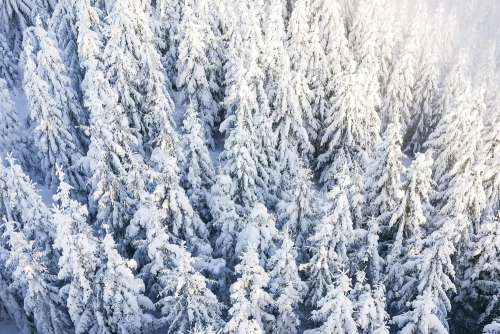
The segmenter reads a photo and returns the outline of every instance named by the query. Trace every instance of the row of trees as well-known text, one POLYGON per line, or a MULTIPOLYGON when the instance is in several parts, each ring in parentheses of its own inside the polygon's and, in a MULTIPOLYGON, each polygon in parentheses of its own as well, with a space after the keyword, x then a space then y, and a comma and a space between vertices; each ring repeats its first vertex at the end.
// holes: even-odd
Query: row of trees
POLYGON ((22 333, 145 333, 161 330, 171 333, 390 333, 500 332, 500 173, 498 87, 495 50, 487 52, 480 70, 471 73, 464 49, 450 60, 438 41, 454 32, 444 14, 419 7, 418 16, 410 20, 401 6, 385 0, 348 2, 320 0, 270 1, 137 1, 4 0, 0 13, 0 146, 5 155, 0 172, 0 312, 15 320, 22 333), (49 190, 54 198, 42 198, 31 178, 49 190))

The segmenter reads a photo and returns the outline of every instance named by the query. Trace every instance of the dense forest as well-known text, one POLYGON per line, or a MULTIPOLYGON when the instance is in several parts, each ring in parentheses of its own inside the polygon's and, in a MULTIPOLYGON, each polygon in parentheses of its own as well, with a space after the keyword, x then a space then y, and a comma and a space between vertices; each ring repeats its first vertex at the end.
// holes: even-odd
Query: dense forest
POLYGON ((500 36, 494 1, 291 0, 0 0, 0 318, 14 322, 21 334, 140 334, 144 333, 243 334, 389 334, 500 333, 500 54, 495 48, 500 36))

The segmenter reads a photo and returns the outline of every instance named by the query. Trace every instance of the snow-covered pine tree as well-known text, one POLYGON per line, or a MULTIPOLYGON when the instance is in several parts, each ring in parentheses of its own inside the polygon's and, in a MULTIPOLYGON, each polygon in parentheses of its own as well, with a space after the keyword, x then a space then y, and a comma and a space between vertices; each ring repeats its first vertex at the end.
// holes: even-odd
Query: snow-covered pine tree
POLYGON ((264 23, 264 46, 263 57, 266 93, 270 102, 274 133, 272 144, 276 145, 276 165, 272 168, 285 172, 289 169, 293 169, 293 165, 297 163, 297 159, 293 151, 297 151, 299 156, 307 160, 311 158, 315 148, 310 141, 303 117, 303 102, 299 94, 303 94, 301 84, 293 81, 298 78, 291 70, 291 66, 289 56, 285 46, 286 35, 283 17, 283 7, 281 1, 274 1, 267 4, 266 15, 264 23))
POLYGON ((260 203, 256 203, 251 210, 247 217, 243 228, 238 237, 238 240, 236 246, 236 253, 240 255, 251 246, 258 254, 262 267, 266 267, 269 260, 276 250, 275 242, 279 236, 274 217, 268 211, 264 205, 260 203))
POLYGON ((235 249, 239 234, 243 227, 243 218, 239 215, 240 209, 233 200, 234 194, 234 185, 230 177, 223 175, 218 175, 210 193, 208 204, 210 209, 210 213, 212 217, 211 226, 215 230, 216 238, 214 250, 215 255, 223 257, 226 261, 227 265, 230 266, 237 260, 235 249))
POLYGON ((71 186, 65 182, 63 170, 58 169, 59 183, 58 192, 54 196, 54 200, 57 204, 53 210, 52 218, 56 229, 56 234, 53 246, 59 250, 61 254, 58 261, 59 272, 58 277, 64 284, 61 288, 59 293, 65 302, 76 334, 99 332, 97 319, 95 313, 97 304, 94 286, 94 277, 99 263, 98 254, 98 242, 94 236, 91 228, 88 224, 88 213, 86 207, 71 198, 71 186))
POLYGON ((269 261, 268 265, 270 278, 269 289, 276 303, 276 319, 271 332, 281 334, 297 334, 300 327, 300 319, 298 313, 299 304, 306 289, 306 285, 300 278, 296 261, 297 257, 297 252, 286 228, 281 234, 281 245, 269 261))
POLYGON ((317 160, 317 169, 320 174, 320 181, 324 189, 329 190, 338 182, 342 182, 339 177, 347 172, 351 182, 348 196, 356 223, 359 224, 361 220, 361 200, 360 195, 363 185, 363 174, 368 157, 373 147, 379 140, 380 121, 375 109, 369 100, 370 98, 364 87, 366 78, 360 71, 360 66, 355 70, 355 65, 352 61, 337 84, 337 94, 332 111, 326 118, 325 130, 321 139, 322 151, 317 160))
POLYGON ((59 0, 54 7, 54 11, 49 21, 49 30, 53 32, 57 40, 63 62, 64 62, 68 71, 68 75, 71 79, 73 87, 80 98, 80 85, 82 78, 80 68, 80 61, 78 55, 78 33, 77 28, 78 12, 78 2, 71 0, 59 0))
POLYGON ((303 121, 309 137, 309 141, 313 143, 317 142, 320 125, 313 108, 314 97, 311 88, 311 82, 315 73, 312 69, 314 64, 315 55, 320 53, 321 49, 317 39, 312 40, 310 23, 311 19, 311 0, 298 0, 294 2, 292 12, 287 26, 288 40, 287 47, 290 58, 291 67, 293 71, 292 78, 298 100, 300 104, 303 121))
POLYGON ((63 301, 58 294, 58 284, 57 279, 50 268, 52 260, 47 252, 43 248, 39 248, 36 239, 30 238, 23 232, 23 226, 17 222, 13 221, 6 221, 5 234, 8 238, 9 254, 5 265, 11 270, 11 284, 9 289, 17 290, 20 295, 23 299, 23 308, 31 322, 32 327, 31 331, 42 333, 64 334, 72 330, 71 322, 63 301))
POLYGON ((473 239, 473 243, 469 250, 468 254, 464 255, 469 262, 461 283, 461 288, 457 298, 457 302, 464 313, 460 312, 464 318, 471 319, 473 323, 473 328, 479 329, 483 325, 491 319, 500 316, 499 305, 500 307, 500 301, 497 297, 500 291, 500 268, 498 264, 500 257, 500 215, 498 210, 490 209, 484 215, 479 230, 473 239), (469 314, 473 314, 473 316, 466 316, 469 314))
POLYGON ((421 252, 426 229, 430 226, 428 222, 432 212, 429 197, 432 185, 432 160, 430 156, 419 153, 406 173, 405 190, 405 195, 395 212, 391 221, 393 234, 393 238, 388 246, 386 258, 385 282, 390 309, 394 313, 400 312, 405 309, 406 302, 411 298, 413 292, 407 289, 412 289, 412 285, 407 283, 413 280, 411 273, 407 273, 408 267, 412 270, 411 265, 414 258, 421 252))
POLYGON ((150 160, 154 169, 152 173, 152 179, 154 183, 154 189, 152 195, 152 200, 155 206, 160 212, 160 218, 163 225, 167 227, 173 243, 178 243, 185 242, 188 250, 195 256, 208 256, 213 252, 208 240, 209 232, 206 225, 193 208, 184 190, 180 185, 180 174, 177 165, 176 159, 170 156, 166 156, 163 151, 156 151, 150 160))
POLYGON ((145 313, 154 309, 152 302, 143 294, 144 290, 144 284, 142 280, 135 277, 131 269, 136 263, 132 260, 127 261, 118 253, 115 243, 111 234, 106 234, 101 243, 100 255, 103 262, 96 275, 95 287, 97 285, 96 292, 99 299, 99 308, 96 315, 98 324, 102 332, 108 333, 139 334, 147 330, 150 320, 150 316, 145 313))
POLYGON ((312 312, 312 318, 321 325, 314 329, 305 331, 305 334, 317 334, 340 333, 350 333, 354 334, 359 333, 354 317, 354 312, 353 305, 348 296, 351 289, 350 285, 351 285, 350 279, 345 273, 341 273, 335 277, 336 284, 329 287, 328 292, 318 303, 318 308, 312 312))
POLYGON ((130 125, 137 135, 147 159, 155 148, 159 148, 171 154, 175 154, 177 137, 172 125, 172 121, 174 105, 165 87, 165 78, 159 55, 155 47, 148 14, 150 5, 144 2, 124 0, 113 2, 108 18, 109 24, 109 35, 103 51, 105 75, 113 90, 118 96, 118 103, 128 117, 130 125))
POLYGON ((370 219, 374 218, 378 220, 379 225, 385 238, 380 242, 392 241, 393 237, 388 233, 393 223, 393 218, 404 196, 402 188, 401 173, 404 172, 402 164, 403 155, 401 151, 401 134, 398 119, 388 125, 381 142, 375 146, 374 158, 372 162, 368 165, 365 178, 365 192, 366 210, 365 215, 370 219))
POLYGON ((189 102, 187 106, 183 123, 183 137, 182 174, 181 182, 191 202, 193 207, 205 221, 209 220, 210 215, 207 202, 210 189, 214 183, 215 173, 211 158, 204 139, 203 128, 197 115, 196 107, 196 103, 189 102))
POLYGON ((405 153, 414 154, 423 150, 423 146, 430 134, 434 129, 439 119, 442 106, 440 103, 441 97, 441 83, 440 79, 441 73, 438 63, 438 53, 435 45, 435 41, 429 37, 429 41, 425 43, 421 52, 415 74, 415 84, 413 96, 414 98, 414 116, 412 122, 412 133, 408 132, 404 140, 405 153))
POLYGON ((269 313, 268 308, 275 303, 266 290, 269 282, 269 277, 265 270, 261 267, 258 254, 255 248, 250 244, 240 258, 240 263, 235 267, 235 271, 238 276, 235 282, 231 286, 231 307, 229 310, 229 320, 226 324, 224 331, 229 334, 245 333, 252 334, 261 334, 265 333, 275 318, 269 313))
POLYGON ((309 238, 312 233, 317 221, 319 221, 318 209, 315 203, 319 195, 314 189, 312 178, 311 171, 305 167, 299 159, 298 165, 294 166, 297 171, 290 174, 296 175, 288 180, 288 184, 283 185, 281 198, 276 207, 278 226, 287 229, 299 252, 299 258, 305 259, 307 251, 306 245, 309 238))
MULTIPOLYGON (((482 152, 481 153, 484 160, 485 168, 483 176, 484 182, 484 186, 488 203, 493 203, 493 209, 500 210, 500 174, 498 171, 500 167, 500 109, 497 104, 492 102, 488 103, 488 99, 486 97, 486 109, 483 117, 484 119, 484 125, 482 134, 483 142, 482 152)), ((500 99, 500 94, 496 94, 496 100, 500 99)), ((487 96, 487 91, 485 93, 487 96)))
POLYGON ((212 92, 218 88, 210 86, 214 83, 210 79, 212 60, 208 58, 208 50, 210 43, 214 42, 211 32, 210 22, 206 16, 205 1, 184 0, 183 13, 179 28, 179 43, 177 63, 177 75, 176 86, 184 97, 184 101, 188 104, 188 108, 192 108, 196 111, 201 122, 203 131, 202 138, 210 147, 214 148, 214 141, 213 137, 216 132, 215 126, 218 120, 218 106, 212 92))
MULTIPOLYGON (((390 75, 382 108, 381 115, 382 130, 385 130, 388 124, 397 121, 401 124, 401 135, 405 134, 410 126, 414 111, 415 98, 413 89, 415 85, 416 69, 416 49, 417 51, 416 31, 411 31, 399 47, 399 51, 395 58, 395 62, 394 67, 390 75)), ((416 29, 412 26, 411 30, 416 29)))
POLYGON ((38 149, 41 161, 41 170, 44 174, 45 182, 50 186, 55 187, 57 179, 55 168, 56 164, 67 171, 68 181, 77 191, 82 191, 86 188, 84 173, 81 164, 81 160, 85 153, 84 145, 85 139, 81 127, 86 125, 85 117, 74 90, 65 65, 62 60, 53 36, 45 31, 39 19, 36 26, 26 29, 23 44, 23 54, 22 58, 24 73, 23 81, 24 91, 27 97, 30 114, 30 123, 37 139, 35 143, 38 149))
POLYGON ((140 202, 139 196, 142 192, 144 176, 147 171, 147 167, 137 153, 139 143, 128 123, 127 116, 118 102, 118 96, 104 76, 103 71, 105 65, 102 57, 103 39, 102 28, 98 9, 92 6, 89 1, 80 1, 79 6, 78 30, 78 49, 82 67, 86 71, 82 84, 82 89, 84 96, 84 104, 90 113, 90 143, 87 158, 91 174, 90 181, 90 193, 89 200, 91 212, 96 215, 96 225, 108 224, 114 236, 121 240, 127 226, 140 202))
POLYGON ((264 104, 259 99, 265 98, 262 76, 262 71, 258 63, 261 43, 261 34, 256 17, 256 9, 254 4, 246 0, 238 0, 236 4, 233 20, 237 22, 231 22, 232 33, 228 48, 228 60, 226 64, 226 74, 225 83, 227 91, 225 101, 227 115, 220 127, 220 131, 225 134, 224 150, 221 154, 221 171, 233 179, 235 194, 234 202, 246 208, 250 209, 256 201, 264 201, 268 194, 267 158, 262 150, 261 139, 265 134, 259 135, 258 128, 267 112, 260 109, 269 107, 266 100, 264 104))
POLYGON ((176 246, 172 267, 168 269, 161 269, 166 272, 162 277, 162 289, 158 303, 161 313, 168 325, 168 333, 190 333, 199 330, 207 331, 212 330, 217 332, 222 328, 223 324, 221 313, 223 306, 218 302, 217 298, 207 286, 208 281, 203 275, 194 269, 194 260, 184 246, 176 246))
POLYGON ((301 266, 306 275, 309 290, 306 296, 306 303, 316 309, 319 302, 328 292, 329 287, 333 284, 335 276, 342 270, 350 265, 349 261, 348 250, 354 239, 353 226, 347 196, 342 184, 336 187, 328 193, 328 200, 330 203, 330 207, 318 224, 315 227, 314 233, 309 239, 312 249, 312 256, 308 263, 301 266))
POLYGON ((387 326, 387 321, 389 317, 385 309, 385 292, 382 285, 375 285, 373 289, 365 280, 365 274, 362 270, 356 273, 356 283, 350 292, 349 297, 353 303, 354 314, 354 318, 360 330, 360 333, 367 334, 389 334, 389 330, 387 326))
POLYGON ((426 333, 425 328, 431 327, 440 334, 448 331, 447 315, 451 308, 451 303, 448 294, 456 291, 454 282, 455 272, 451 257, 455 254, 453 238, 455 227, 453 223, 453 217, 442 217, 436 216, 434 223, 435 229, 425 238, 422 251, 404 266, 413 273, 413 278, 403 290, 412 295, 410 310, 393 318, 395 322, 402 332, 415 333, 426 333), (425 329, 420 332, 421 327, 425 329))
POLYGON ((435 130, 429 138, 426 147, 433 150, 434 160, 433 179, 436 185, 436 189, 431 198, 440 216, 460 217, 462 219, 454 221, 456 232, 455 237, 468 241, 473 228, 477 225, 485 204, 485 197, 482 179, 483 162, 478 153, 481 145, 480 131, 483 106, 476 93, 471 92, 470 83, 465 76, 465 59, 459 59, 449 74, 444 87, 444 109, 443 114, 435 130))
MULTIPOLYGON (((383 60, 379 58, 377 52, 377 35, 378 31, 377 27, 379 10, 378 9, 381 5, 380 0, 373 1, 369 0, 361 0, 354 4, 355 8, 352 11, 351 18, 347 25, 349 45, 355 62, 356 62, 358 75, 362 76, 362 82, 359 83, 363 92, 365 103, 367 110, 367 116, 381 105, 380 89, 379 82, 379 75, 383 60)), ((378 127, 379 123, 371 125, 378 127)))
POLYGON ((40 18, 43 22, 47 22, 51 14, 54 4, 54 0, 2 0, 0 8, 0 34, 4 35, 14 55, 18 57, 22 49, 23 33, 26 28, 35 23, 36 19, 40 18))
POLYGON ((153 9, 156 21, 155 31, 155 35, 158 36, 156 41, 157 47, 160 50, 162 63, 167 73, 166 78, 168 86, 172 89, 175 89, 176 79, 177 81, 176 64, 178 57, 179 40, 180 36, 179 32, 181 23, 184 0, 160 0, 155 2, 155 5, 153 9))
MULTIPOLYGON (((7 221, 11 221, 16 223, 19 230, 23 232, 28 240, 34 240, 37 247, 51 253, 48 257, 55 261, 55 254, 52 253, 53 247, 53 239, 55 235, 55 228, 51 222, 50 217, 50 211, 46 206, 31 180, 15 162, 11 157, 7 157, 7 165, 4 170, 0 175, 0 181, 4 190, 0 194, 0 215, 7 221)), ((48 267, 52 268, 57 263, 53 263, 48 267)))
POLYGON ((449 332, 446 326, 444 325, 436 314, 437 310, 437 307, 432 295, 429 291, 425 291, 423 295, 419 295, 412 303, 410 312, 397 316, 393 317, 393 321, 400 329, 401 327, 400 333, 409 334, 424 334, 428 333, 443 334, 448 334, 449 332))

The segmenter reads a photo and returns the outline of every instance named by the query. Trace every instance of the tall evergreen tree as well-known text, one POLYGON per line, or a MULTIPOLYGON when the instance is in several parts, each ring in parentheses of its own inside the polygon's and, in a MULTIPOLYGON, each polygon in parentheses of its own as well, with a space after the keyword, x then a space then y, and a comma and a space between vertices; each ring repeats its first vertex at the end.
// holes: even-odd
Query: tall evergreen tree
POLYGON ((103 58, 105 62, 105 75, 115 93, 118 97, 118 103, 128 117, 130 125, 137 135, 147 157, 156 147, 171 153, 175 152, 177 138, 172 126, 173 102, 166 90, 164 73, 161 65, 160 56, 156 50, 148 17, 149 4, 135 1, 114 1, 108 17, 110 27, 109 36, 103 51, 103 58))
POLYGON ((241 257, 241 261, 235 268, 238 277, 235 283, 231 287, 231 307, 229 310, 229 320, 225 327, 225 332, 230 333, 251 333, 253 334, 264 333, 274 318, 267 310, 274 302, 272 298, 265 290, 269 282, 269 276, 259 263, 259 256, 255 248, 250 244, 241 257))
POLYGON ((212 91, 217 91, 217 88, 212 86, 214 84, 210 77, 213 60, 209 58, 208 48, 210 43, 214 42, 204 6, 206 6, 203 1, 185 0, 182 12, 183 13, 179 28, 179 43, 177 65, 177 77, 176 86, 184 96, 184 100, 189 104, 188 108, 193 108, 198 113, 202 126, 203 134, 203 138, 210 147, 214 147, 214 141, 213 137, 216 132, 215 126, 218 119, 218 106, 212 91))
POLYGON ((215 173, 211 158, 203 137, 203 128, 197 115, 193 104, 189 103, 183 123, 183 146, 182 177, 181 182, 195 210, 207 221, 209 217, 209 214, 207 205, 208 193, 214 182, 215 177, 215 173))
POLYGON ((67 170, 68 180, 75 189, 80 191, 85 189, 84 171, 82 171, 81 160, 85 153, 83 145, 85 141, 80 127, 85 126, 86 121, 71 82, 52 35, 49 35, 38 21, 36 26, 26 30, 23 45, 23 62, 24 72, 23 85, 28 101, 30 113, 30 120, 36 139, 36 144, 40 155, 42 171, 45 175, 45 182, 51 186, 55 186, 57 178, 55 168, 56 164, 67 170))

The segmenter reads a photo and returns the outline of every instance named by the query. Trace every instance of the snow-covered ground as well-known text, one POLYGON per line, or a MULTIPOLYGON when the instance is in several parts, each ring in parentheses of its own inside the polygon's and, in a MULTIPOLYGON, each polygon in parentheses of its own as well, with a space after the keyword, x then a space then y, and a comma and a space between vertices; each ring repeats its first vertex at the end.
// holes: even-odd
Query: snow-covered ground
POLYGON ((0 321, 0 334, 15 334, 19 333, 14 323, 15 322, 7 321, 0 321))

